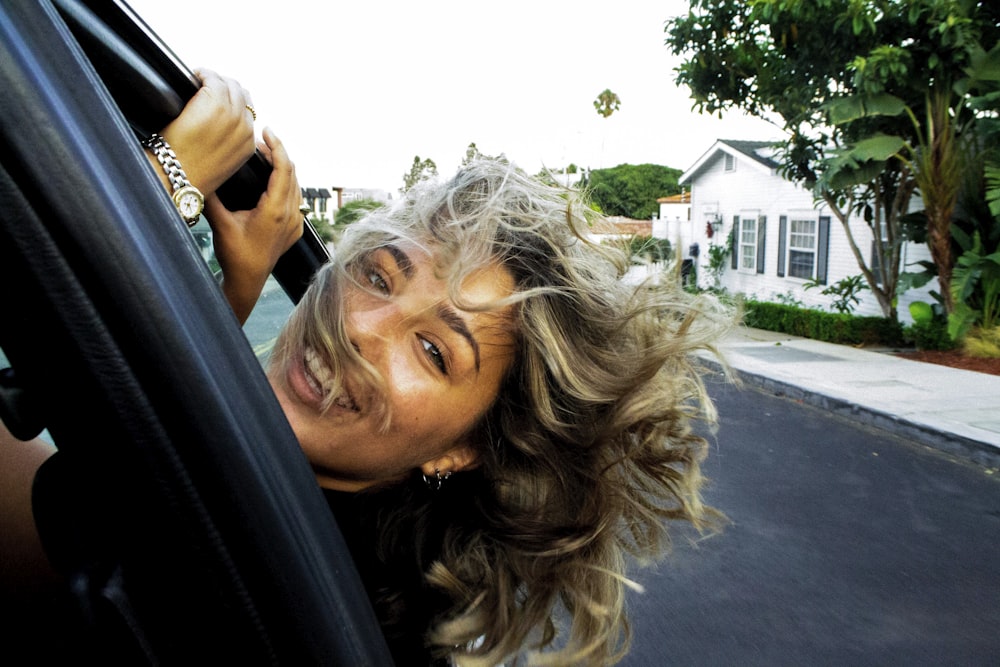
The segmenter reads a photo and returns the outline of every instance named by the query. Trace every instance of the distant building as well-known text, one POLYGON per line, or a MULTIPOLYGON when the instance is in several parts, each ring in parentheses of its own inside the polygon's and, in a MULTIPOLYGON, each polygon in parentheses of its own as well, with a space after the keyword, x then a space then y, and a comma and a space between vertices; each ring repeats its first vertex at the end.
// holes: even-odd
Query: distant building
POLYGON ((659 210, 657 219, 653 220, 652 235, 658 238, 664 238, 671 240, 682 238, 692 238, 694 234, 690 213, 691 205, 691 194, 688 190, 681 193, 657 199, 659 210))
POLYGON ((331 221, 336 212, 348 202, 363 199, 370 199, 382 202, 389 202, 392 198, 391 194, 385 190, 373 189, 347 188, 332 186, 328 188, 305 187, 301 189, 303 199, 313 212, 308 215, 314 215, 318 217, 325 217, 331 221))
POLYGON ((337 187, 325 188, 319 188, 307 187, 301 189, 303 199, 313 212, 307 215, 331 219, 333 215, 342 205, 342 188, 337 187), (336 194, 336 198, 331 202, 332 197, 331 190, 336 194))
POLYGON ((591 230, 591 236, 597 239, 612 237, 652 236, 652 220, 639 220, 618 216, 608 216, 595 222, 591 230))
MULTIPOLYGON (((766 142, 719 140, 680 177, 680 183, 690 187, 690 224, 668 229, 668 239, 675 240, 670 234, 676 234, 681 247, 692 248, 697 244, 698 283, 707 288, 713 281, 707 269, 709 245, 733 245, 721 278, 721 286, 732 292, 750 295, 762 300, 792 298, 808 306, 829 310, 834 297, 821 295, 822 288, 804 289, 809 281, 830 285, 861 272, 850 246, 843 226, 824 203, 814 201, 812 193, 779 175, 773 144, 766 142)), ((861 218, 849 218, 851 234, 871 267, 875 244, 871 231, 861 218)), ((901 321, 909 321, 908 304, 914 300, 933 301, 927 291, 938 286, 930 285, 924 288, 909 290, 899 297, 898 313, 901 321)), ((924 244, 907 243, 902 246, 902 267, 930 258, 924 244)), ((872 293, 866 290, 860 293, 861 304, 855 310, 856 314, 882 316, 882 311, 872 293)))
POLYGON ((363 199, 378 201, 384 203, 392 200, 392 195, 388 191, 377 189, 347 188, 343 190, 343 203, 363 199))

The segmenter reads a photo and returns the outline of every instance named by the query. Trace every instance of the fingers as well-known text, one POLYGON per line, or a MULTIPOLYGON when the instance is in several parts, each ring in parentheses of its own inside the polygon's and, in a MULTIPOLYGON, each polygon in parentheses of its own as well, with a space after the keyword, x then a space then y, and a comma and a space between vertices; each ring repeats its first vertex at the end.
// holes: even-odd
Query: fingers
POLYGON ((262 134, 272 168, 272 172, 268 187, 268 193, 277 198, 281 198, 290 206, 298 207, 301 194, 295 174, 294 165, 289 157, 284 145, 269 127, 264 129, 262 134))
POLYGON ((180 116, 162 131, 182 163, 190 181, 206 194, 213 191, 239 169, 253 153, 255 148, 253 116, 247 105, 253 106, 251 95, 235 79, 224 77, 208 69, 199 69, 195 72, 203 85, 185 107, 180 116))
POLYGON ((253 133, 253 124, 256 119, 256 112, 253 108, 252 96, 236 79, 222 76, 212 70, 206 69, 199 69, 195 71, 202 84, 199 94, 210 98, 215 106, 211 111, 217 123, 226 118, 234 125, 233 130, 244 132, 252 139, 253 133))

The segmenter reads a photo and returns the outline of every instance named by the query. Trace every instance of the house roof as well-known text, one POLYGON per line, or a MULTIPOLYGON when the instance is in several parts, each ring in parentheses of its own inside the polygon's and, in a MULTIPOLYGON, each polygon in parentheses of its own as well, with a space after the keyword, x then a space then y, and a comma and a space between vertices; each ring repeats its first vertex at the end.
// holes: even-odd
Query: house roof
POLYGON ((590 230, 593 234, 608 235, 623 235, 628 236, 633 235, 648 236, 652 235, 652 220, 639 220, 627 218, 620 216, 610 216, 605 218, 600 218, 596 220, 590 230))
POLYGON ((763 141, 724 140, 719 138, 713 145, 700 159, 680 177, 679 183, 684 183, 690 181, 720 153, 732 155, 756 169, 768 173, 773 172, 781 165, 772 157, 776 148, 777 142, 763 141))
POLYGON ((689 204, 691 201, 691 196, 690 191, 684 191, 682 193, 659 198, 657 199, 657 203, 664 204, 689 204))

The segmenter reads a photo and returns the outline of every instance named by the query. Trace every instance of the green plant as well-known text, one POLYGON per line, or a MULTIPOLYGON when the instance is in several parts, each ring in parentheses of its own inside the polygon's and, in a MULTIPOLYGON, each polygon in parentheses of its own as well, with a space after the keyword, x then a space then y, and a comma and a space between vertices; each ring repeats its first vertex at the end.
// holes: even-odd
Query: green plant
POLYGON ((347 226, 359 220, 365 216, 371 211, 375 210, 385 205, 385 203, 373 199, 364 198, 352 200, 346 203, 335 213, 332 227, 333 237, 339 237, 347 226))
POLYGON ((673 254, 671 244, 667 239, 636 235, 629 238, 629 251, 634 263, 654 263, 668 261, 673 258, 673 254))
POLYGON ((785 293, 781 294, 776 293, 772 295, 772 300, 777 303, 797 308, 805 308, 803 302, 790 290, 785 293))
POLYGON ((948 329, 953 339, 960 341, 974 324, 985 330, 993 330, 1000 322, 1000 250, 986 255, 980 235, 978 231, 973 235, 972 244, 957 260, 952 276, 952 292, 954 308, 949 318, 948 329))
POLYGON ((904 329, 904 341, 911 343, 919 350, 950 350, 956 348, 957 344, 948 331, 948 320, 944 313, 943 304, 939 301, 933 304, 922 301, 910 303, 909 310, 914 323, 904 329))
MULTIPOLYGON (((846 277, 820 291, 822 295, 835 297, 831 303, 831 305, 837 313, 851 314, 860 302, 857 294, 869 288, 861 274, 846 277)), ((822 285, 814 279, 805 283, 804 288, 808 290, 822 285)))
POLYGON ((904 329, 904 337, 907 342, 911 342, 918 350, 949 350, 957 347, 956 340, 949 334, 948 325, 948 320, 944 314, 943 306, 940 302, 933 304, 921 301, 910 303, 909 310, 914 323, 904 329))
POLYGON ((878 317, 864 317, 841 313, 834 313, 802 308, 784 304, 751 300, 745 301, 744 322, 749 327, 779 332, 838 344, 896 346, 903 342, 903 329, 899 323, 888 318, 878 317))
POLYGON ((1000 327, 994 327, 990 329, 977 328, 970 332, 965 338, 962 345, 969 356, 987 358, 1000 358, 1000 327))
POLYGON ((322 215, 311 214, 308 218, 309 223, 313 226, 321 240, 325 243, 329 243, 335 240, 334 230, 326 216, 322 215))
POLYGON ((721 284, 721 277, 727 266, 727 259, 731 254, 733 247, 733 235, 730 233, 725 244, 709 244, 708 249, 708 271, 712 278, 713 282, 713 288, 717 290, 721 284))

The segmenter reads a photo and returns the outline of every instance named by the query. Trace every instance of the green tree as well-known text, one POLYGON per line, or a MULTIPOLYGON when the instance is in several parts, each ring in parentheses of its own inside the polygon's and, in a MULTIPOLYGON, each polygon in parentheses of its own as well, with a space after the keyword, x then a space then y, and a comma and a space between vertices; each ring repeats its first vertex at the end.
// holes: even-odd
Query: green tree
POLYGON ((311 213, 307 219, 323 242, 328 243, 335 240, 335 232, 333 227, 330 223, 328 218, 324 215, 319 215, 315 213, 311 213))
POLYGON ((336 236, 339 237, 347 226, 363 218, 368 212, 378 209, 385 205, 383 202, 371 199, 364 198, 350 201, 344 204, 334 215, 333 230, 336 236))
POLYGON ((787 132, 782 153, 784 176, 811 188, 818 199, 825 202, 842 224, 860 270, 886 316, 896 320, 896 300, 899 283, 901 243, 906 239, 904 221, 910 200, 918 188, 918 162, 894 158, 902 145, 917 146, 933 134, 924 118, 862 113, 847 122, 834 123, 829 114, 838 100, 851 99, 870 104, 884 94, 894 95, 909 109, 923 109, 938 88, 950 86, 969 63, 971 43, 996 44, 997 33, 996 11, 988 2, 969 0, 818 0, 812 3, 783 0, 693 0, 690 13, 667 23, 668 48, 685 59, 677 70, 677 82, 689 86, 696 109, 712 114, 735 108, 773 122, 787 132), (861 215, 870 230, 876 260, 867 262, 867 245, 854 238, 847 223, 850 215, 861 215))
POLYGON ((470 163, 474 160, 479 159, 498 160, 506 163, 507 161, 506 156, 502 153, 498 156, 490 156, 483 153, 479 150, 475 142, 471 142, 468 146, 464 157, 461 163, 462 167, 470 163))
POLYGON ((613 168, 590 171, 588 180, 586 184, 592 201, 605 215, 618 215, 636 219, 648 219, 659 210, 658 198, 681 192, 678 183, 682 170, 654 164, 630 165, 624 164, 613 168))
POLYGON ((593 104, 598 114, 605 118, 607 118, 620 108, 621 102, 620 97, 609 89, 606 89, 598 95, 593 104))
POLYGON ((421 159, 418 154, 414 159, 409 172, 403 175, 404 186, 399 190, 403 194, 420 181, 432 178, 437 176, 437 166, 431 158, 421 159))

